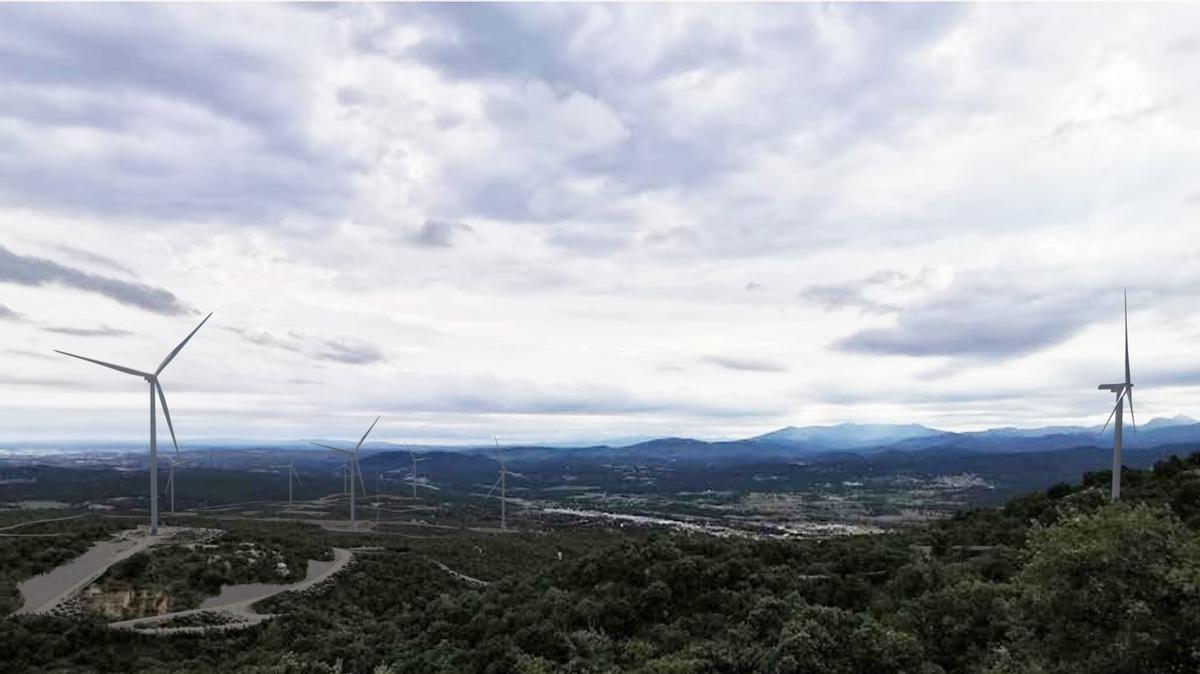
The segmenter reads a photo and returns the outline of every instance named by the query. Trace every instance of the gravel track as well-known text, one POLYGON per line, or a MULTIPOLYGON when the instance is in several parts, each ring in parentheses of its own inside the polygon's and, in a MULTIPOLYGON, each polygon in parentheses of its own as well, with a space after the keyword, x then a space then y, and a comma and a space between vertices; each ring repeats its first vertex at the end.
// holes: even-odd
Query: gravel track
POLYGON ((220 594, 205 601, 199 608, 112 623, 108 626, 118 629, 133 629, 141 633, 162 635, 203 632, 209 630, 225 631, 248 628, 275 616, 268 614, 259 614, 253 610, 252 604, 267 598, 287 591, 300 592, 306 591, 336 575, 353 559, 353 553, 348 549, 334 548, 334 562, 323 562, 309 560, 307 577, 298 583, 286 585, 249 584, 223 587, 220 594), (147 629, 146 626, 169 621, 178 618, 202 613, 219 613, 229 615, 234 622, 218 625, 169 627, 147 629))

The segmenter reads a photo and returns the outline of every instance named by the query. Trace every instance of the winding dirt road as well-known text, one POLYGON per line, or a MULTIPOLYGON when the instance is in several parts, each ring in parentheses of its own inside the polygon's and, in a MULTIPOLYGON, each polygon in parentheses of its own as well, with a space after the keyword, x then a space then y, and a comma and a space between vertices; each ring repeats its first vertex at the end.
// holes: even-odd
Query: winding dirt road
POLYGON ((472 577, 457 571, 438 561, 431 558, 426 559, 447 573, 456 578, 469 584, 480 586, 488 586, 491 582, 472 577))
POLYGON ((23 521, 9 526, 0 527, 0 532, 13 530, 22 527, 49 522, 72 520, 92 514, 86 512, 69 516, 36 520, 23 521))
POLYGON ((118 540, 99 541, 80 556, 46 573, 35 576, 20 583, 18 587, 25 604, 13 614, 50 613, 54 608, 101 576, 109 567, 118 562, 161 542, 161 538, 139 536, 130 532, 122 532, 116 536, 118 540))
POLYGON ((351 561, 353 554, 350 550, 334 547, 334 562, 323 562, 309 560, 307 577, 298 583, 287 585, 252 584, 223 587, 219 595, 206 600, 199 608, 111 623, 110 627, 118 629, 133 629, 142 633, 162 635, 203 632, 209 630, 222 631, 247 628, 274 617, 274 614, 259 614, 253 610, 252 604, 280 593, 291 591, 299 592, 307 590, 323 582, 341 571, 351 561), (207 613, 225 614, 232 622, 216 625, 210 625, 148 628, 145 626, 163 623, 178 618, 207 613))

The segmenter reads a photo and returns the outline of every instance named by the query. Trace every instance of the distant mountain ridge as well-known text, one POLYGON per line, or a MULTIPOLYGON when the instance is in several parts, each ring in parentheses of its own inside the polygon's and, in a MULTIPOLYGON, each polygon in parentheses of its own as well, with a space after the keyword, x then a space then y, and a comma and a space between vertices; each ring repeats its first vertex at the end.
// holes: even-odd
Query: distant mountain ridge
POLYGON ((1180 426, 1191 425, 1199 423, 1197 420, 1185 415, 1177 415, 1172 417, 1155 418, 1146 423, 1143 429, 1145 430, 1175 426, 1180 426))
POLYGON ((918 424, 866 424, 845 423, 830 426, 788 427, 747 439, 753 442, 776 444, 801 444, 813 447, 847 450, 877 447, 907 440, 935 438, 945 436, 947 432, 929 428, 918 424))
MULTIPOLYGON (((733 443, 767 445, 775 449, 787 448, 800 455, 835 451, 865 453, 935 449, 972 450, 986 452, 1023 452, 1085 447, 1107 447, 1112 445, 1112 427, 1101 433, 1101 427, 1057 426, 1038 428, 1021 428, 1005 427, 978 431, 956 432, 939 430, 916 424, 858 424, 849 423, 829 426, 788 427, 733 443)), ((1176 443, 1200 442, 1200 422, 1183 414, 1167 418, 1156 418, 1140 426, 1127 426, 1124 440, 1127 447, 1144 447, 1176 443)))

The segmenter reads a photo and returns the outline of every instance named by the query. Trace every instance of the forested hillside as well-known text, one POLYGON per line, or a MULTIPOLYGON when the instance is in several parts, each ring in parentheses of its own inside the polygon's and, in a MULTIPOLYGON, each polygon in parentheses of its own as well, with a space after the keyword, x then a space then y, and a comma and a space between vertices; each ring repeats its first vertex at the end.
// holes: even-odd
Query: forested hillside
POLYGON ((111 631, 99 624, 48 618, 7 619, 0 624, 0 668, 5 671, 486 672, 733 672, 811 673, 892 672, 1196 672, 1200 664, 1200 454, 1160 462, 1151 470, 1125 472, 1122 504, 1107 504, 1108 473, 1088 474, 1079 485, 1062 485, 1009 503, 1003 508, 968 512, 929 526, 889 534, 817 541, 749 540, 678 534, 632 534, 611 530, 567 530, 551 534, 499 536, 471 535, 434 541, 374 537, 378 551, 366 553, 327 592, 316 596, 281 595, 260 607, 284 616, 253 630, 225 635, 159 637, 111 631), (451 575, 435 562, 491 584, 474 585, 451 575))

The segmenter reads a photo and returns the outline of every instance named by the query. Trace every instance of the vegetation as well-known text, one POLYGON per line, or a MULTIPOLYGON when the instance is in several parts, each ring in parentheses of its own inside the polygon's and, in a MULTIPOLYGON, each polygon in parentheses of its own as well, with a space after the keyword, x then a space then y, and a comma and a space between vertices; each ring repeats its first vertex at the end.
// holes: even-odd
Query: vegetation
POLYGON ((882 535, 814 541, 765 540, 583 528, 536 534, 488 535, 448 529, 440 536, 418 527, 376 535, 321 532, 312 528, 236 527, 233 535, 261 541, 273 536, 303 538, 318 545, 372 544, 326 592, 303 596, 283 594, 259 604, 282 617, 242 632, 164 637, 110 630, 96 621, 33 617, 0 621, 0 668, 6 671, 479 672, 634 672, 644 674, 698 672, 829 673, 849 672, 972 673, 1195 672, 1200 664, 1200 454, 1161 461, 1151 470, 1125 472, 1122 504, 1107 504, 1107 473, 1087 474, 1080 485, 1058 485, 998 508, 966 512, 928 526, 882 535), (483 585, 452 574, 449 569, 489 584, 483 585))
POLYGON ((146 623, 135 625, 135 629, 151 631, 166 628, 199 627, 221 626, 239 622, 239 618, 229 614, 218 612, 206 611, 186 614, 155 623, 146 623))

